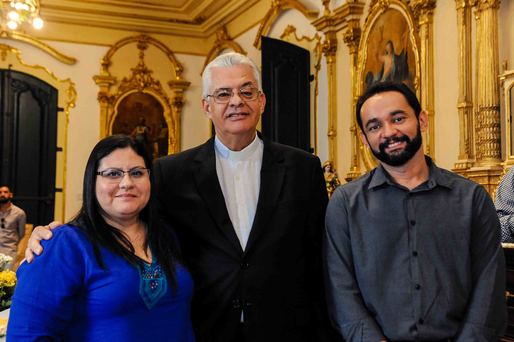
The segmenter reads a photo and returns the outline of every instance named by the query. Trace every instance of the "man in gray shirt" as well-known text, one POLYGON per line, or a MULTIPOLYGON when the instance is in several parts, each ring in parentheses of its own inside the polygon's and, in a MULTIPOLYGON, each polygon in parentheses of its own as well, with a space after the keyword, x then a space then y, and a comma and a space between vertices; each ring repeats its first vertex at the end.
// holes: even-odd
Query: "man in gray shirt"
POLYGON ((6 185, 0 185, 0 252, 13 258, 13 260, 6 267, 12 267, 16 260, 18 243, 23 236, 25 232, 26 216, 24 211, 20 208, 12 204, 11 202, 13 195, 8 186, 6 185))
POLYGON ((497 341, 503 332, 506 322, 504 259, 500 243, 500 225, 491 199, 481 186, 437 166, 423 153, 421 132, 428 126, 427 115, 421 108, 415 94, 405 84, 381 83, 369 88, 360 98, 357 104, 356 113, 363 143, 368 146, 379 161, 378 167, 357 180, 340 187, 334 193, 327 210, 324 244, 324 259, 327 291, 330 314, 334 325, 346 341, 497 341))

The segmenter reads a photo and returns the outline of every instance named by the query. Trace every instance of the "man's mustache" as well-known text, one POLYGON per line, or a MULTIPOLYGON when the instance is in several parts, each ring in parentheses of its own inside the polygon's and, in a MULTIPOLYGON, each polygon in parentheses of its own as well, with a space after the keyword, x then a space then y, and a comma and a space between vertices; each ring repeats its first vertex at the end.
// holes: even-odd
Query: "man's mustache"
POLYGON ((386 138, 383 142, 379 144, 379 149, 383 151, 386 149, 389 144, 397 142, 410 142, 410 138, 406 135, 401 135, 403 136, 397 136, 386 138))

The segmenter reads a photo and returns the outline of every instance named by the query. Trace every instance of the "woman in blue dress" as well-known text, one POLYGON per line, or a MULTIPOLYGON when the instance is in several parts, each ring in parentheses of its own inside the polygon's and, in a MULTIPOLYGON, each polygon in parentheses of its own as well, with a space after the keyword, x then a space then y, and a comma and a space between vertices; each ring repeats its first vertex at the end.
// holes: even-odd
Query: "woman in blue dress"
POLYGON ((18 270, 18 282, 13 299, 7 331, 7 339, 14 341, 55 340, 74 341, 165 341, 188 342, 195 341, 190 319, 190 305, 193 289, 192 279, 180 261, 178 247, 171 229, 157 219, 151 204, 151 160, 144 147, 130 137, 122 135, 106 137, 93 148, 86 167, 83 186, 83 205, 76 217, 69 223, 54 230, 54 238, 43 243, 46 253, 35 259, 31 264, 23 263, 18 270))

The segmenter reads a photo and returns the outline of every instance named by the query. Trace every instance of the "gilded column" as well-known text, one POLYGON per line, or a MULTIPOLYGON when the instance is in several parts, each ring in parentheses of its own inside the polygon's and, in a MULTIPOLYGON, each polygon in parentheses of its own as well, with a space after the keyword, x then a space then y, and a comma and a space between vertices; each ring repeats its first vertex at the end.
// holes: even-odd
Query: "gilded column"
POLYGON ((111 88, 117 81, 116 77, 112 76, 108 71, 108 67, 110 66, 110 62, 104 58, 101 63, 102 66, 100 75, 93 76, 94 81, 98 85, 100 89, 98 94, 97 99, 100 105, 100 138, 107 136, 109 132, 107 118, 111 117, 110 112, 112 108, 114 98, 110 93, 111 88))
POLYGON ((477 89, 478 121, 479 125, 479 129, 477 133, 478 141, 478 151, 477 162, 478 166, 495 166, 501 164, 501 146, 499 88, 498 25, 498 20, 497 11, 501 1, 499 0, 479 0, 477 4, 477 11, 479 30, 479 44, 477 47, 477 68, 478 72, 477 89))
POLYGON ((474 120, 473 114, 472 73, 472 52, 471 35, 472 31, 471 26, 472 22, 471 15, 471 9, 475 0, 455 0, 456 4, 459 42, 458 78, 459 80, 459 95, 457 105, 459 120, 459 152, 458 159, 452 171, 462 174, 473 165, 474 159, 474 138, 473 134, 474 120))
POLYGON ((362 172, 360 167, 359 154, 359 146, 358 127, 355 116, 356 104, 358 91, 357 87, 356 70, 358 70, 358 49, 361 35, 361 31, 358 19, 353 19, 348 22, 348 26, 344 33, 343 39, 349 49, 350 57, 350 70, 352 86, 352 103, 350 132, 351 136, 351 164, 350 169, 345 178, 347 181, 358 178, 362 172))
POLYGON ((338 169, 337 158, 337 90, 336 63, 337 41, 336 34, 338 30, 337 27, 339 23, 329 8, 329 1, 325 0, 323 2, 324 9, 323 16, 317 19, 312 23, 317 29, 319 31, 323 32, 325 36, 322 45, 322 51, 326 61, 328 78, 328 129, 327 133, 328 141, 328 153, 329 161, 338 169))
POLYGON ((326 33, 322 48, 323 53, 325 57, 327 65, 328 79, 329 86, 328 87, 328 130, 327 135, 328 139, 329 159, 337 167, 337 111, 337 79, 336 75, 337 71, 336 67, 336 63, 337 41, 335 32, 331 31, 331 32, 326 33))
POLYGON ((427 111, 429 121, 428 130, 424 136, 426 153, 434 158, 435 154, 434 133, 434 81, 433 26, 433 12, 436 6, 436 0, 412 0, 411 5, 418 23, 420 42, 420 79, 421 85, 420 89, 422 89, 420 96, 421 104, 422 108, 427 111))
MULTIPOLYGON (((358 0, 349 0, 343 5, 331 12, 329 8, 330 1, 323 0, 324 11, 323 16, 312 23, 318 30, 325 33, 325 40, 323 43, 323 52, 326 58, 329 85, 328 90, 329 103, 328 124, 328 129, 329 161, 332 161, 333 165, 338 169, 337 158, 337 80, 336 56, 337 48, 337 32, 343 31, 343 38, 350 50, 352 86, 356 86, 355 75, 354 70, 357 70, 357 53, 361 31, 359 25, 360 17, 363 12, 365 4, 358 0)), ((358 140, 356 136, 356 126, 353 118, 352 125, 350 130, 352 135, 352 164, 350 173, 353 172, 360 176, 358 156, 358 140)), ((356 90, 352 87, 352 100, 356 95, 356 90)))
POLYGON ((476 42, 477 56, 477 66, 476 101, 477 108, 476 115, 476 164, 465 173, 469 178, 484 186, 492 196, 502 173, 501 160, 500 98, 499 87, 498 27, 498 18, 497 13, 501 0, 476 0, 477 33, 476 42))
POLYGON ((180 151, 180 144, 181 138, 180 134, 181 130, 181 121, 182 111, 184 103, 184 92, 189 86, 191 82, 180 80, 175 80, 167 82, 172 91, 171 102, 172 115, 173 119, 172 134, 168 134, 169 139, 168 144, 168 153, 176 153, 180 151))

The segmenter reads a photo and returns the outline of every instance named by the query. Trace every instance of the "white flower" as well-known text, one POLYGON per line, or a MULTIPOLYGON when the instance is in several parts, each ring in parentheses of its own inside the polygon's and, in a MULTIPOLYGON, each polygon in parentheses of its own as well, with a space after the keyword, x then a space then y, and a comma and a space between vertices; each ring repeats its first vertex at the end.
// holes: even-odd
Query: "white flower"
POLYGON ((3 271, 6 265, 12 261, 13 259, 12 257, 4 254, 0 253, 0 271, 3 271))

